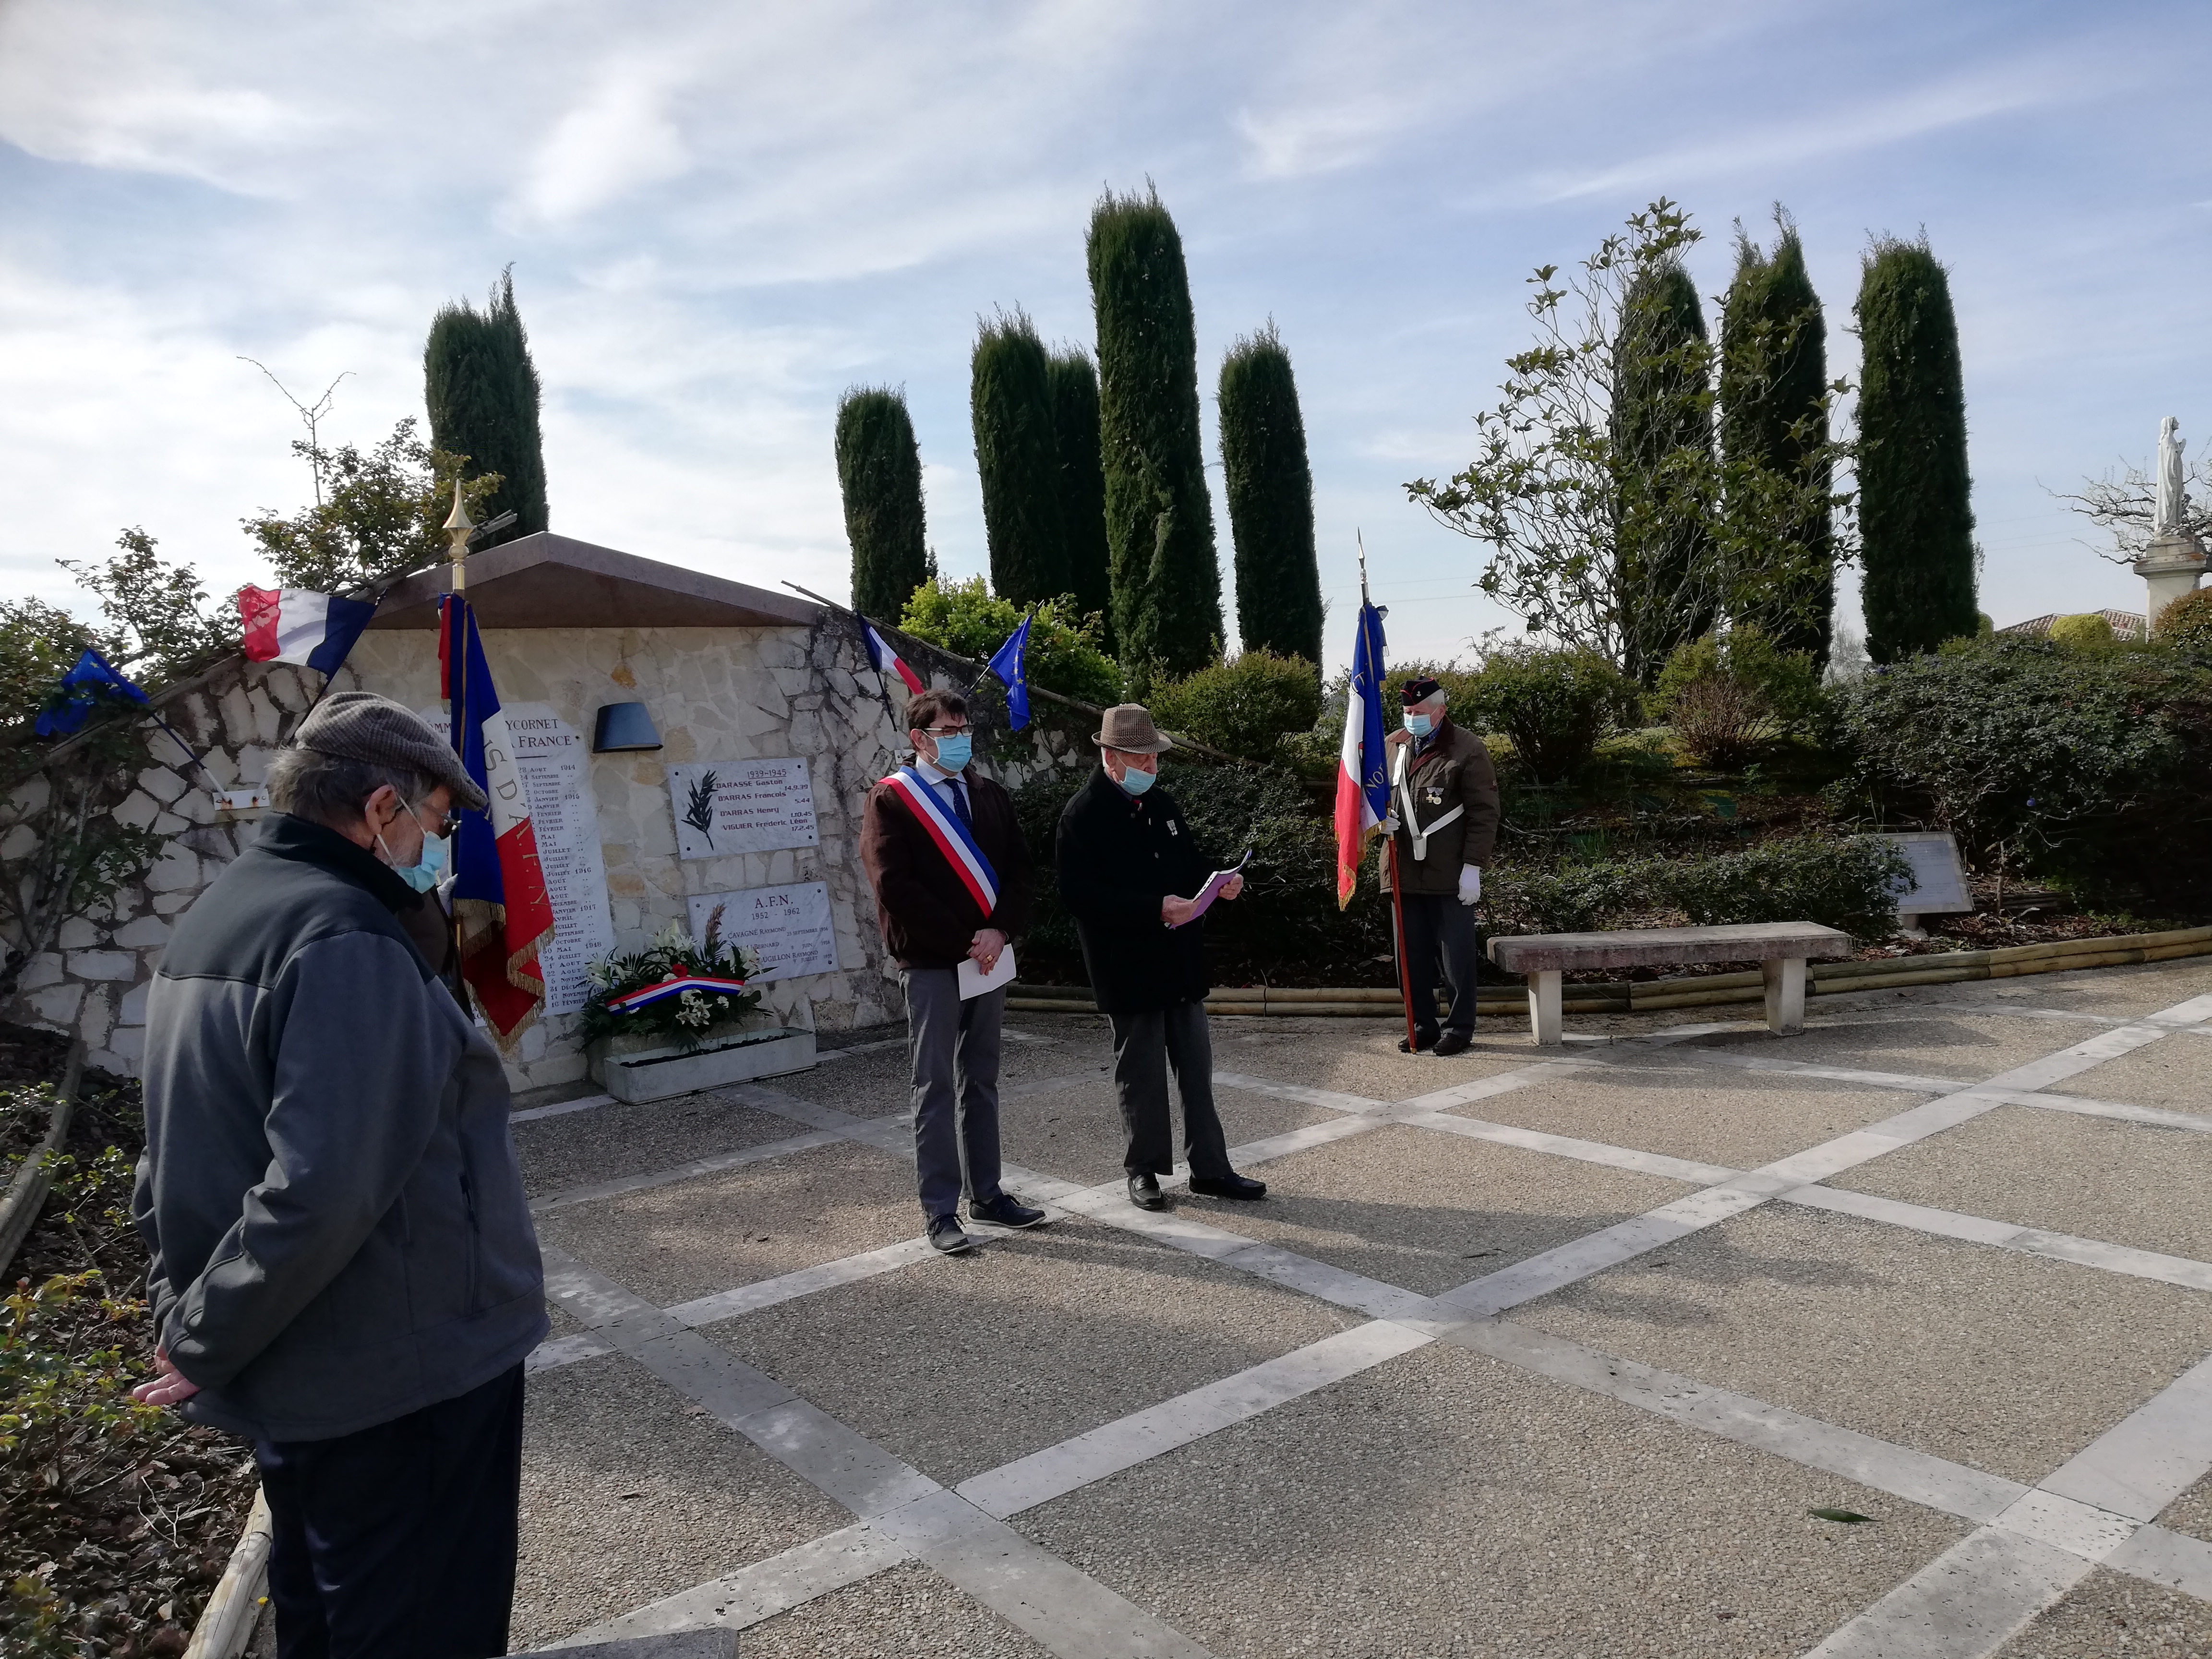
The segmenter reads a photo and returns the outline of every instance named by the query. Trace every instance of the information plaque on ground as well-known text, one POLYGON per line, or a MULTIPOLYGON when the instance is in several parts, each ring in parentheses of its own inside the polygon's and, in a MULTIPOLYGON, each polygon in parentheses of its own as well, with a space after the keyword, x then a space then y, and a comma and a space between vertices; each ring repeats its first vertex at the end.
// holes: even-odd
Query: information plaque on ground
POLYGON ((1975 908, 1954 836, 1945 832, 1914 832, 1885 835, 1877 838, 1888 842, 1905 855, 1911 867, 1911 877, 1899 884, 1897 907, 1900 916, 1970 914, 1975 908))
POLYGON ((590 781, 588 744, 548 705, 523 703, 506 706, 510 747, 527 796, 533 834, 555 918, 555 937, 539 950, 539 964, 546 982, 546 1013, 573 1013, 583 1006, 592 990, 586 970, 589 963, 612 951, 615 941, 595 805, 590 781))
POLYGON ((762 965, 757 979, 768 981, 835 971, 837 967, 833 917, 826 884, 820 881, 691 896, 688 901, 689 921, 693 937, 703 939, 714 909, 721 906, 720 938, 757 952, 762 965))
POLYGON ((679 856, 687 859, 817 846, 819 837, 806 761, 802 757, 672 764, 667 767, 679 856))

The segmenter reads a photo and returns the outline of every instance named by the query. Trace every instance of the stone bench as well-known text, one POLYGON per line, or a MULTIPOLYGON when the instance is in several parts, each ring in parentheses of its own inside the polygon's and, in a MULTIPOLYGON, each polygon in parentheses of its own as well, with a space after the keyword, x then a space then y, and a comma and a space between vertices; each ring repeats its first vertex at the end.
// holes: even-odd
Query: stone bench
POLYGON ((1807 962, 1810 958, 1839 958, 1850 954, 1850 938, 1839 931, 1805 921, 1499 937, 1490 940, 1487 952, 1498 968, 1526 975, 1532 1032, 1540 1047, 1562 1044, 1562 975, 1564 971, 1656 965, 1672 966, 1756 961, 1763 972, 1767 1026, 1778 1035, 1800 1031, 1803 1024, 1807 962))

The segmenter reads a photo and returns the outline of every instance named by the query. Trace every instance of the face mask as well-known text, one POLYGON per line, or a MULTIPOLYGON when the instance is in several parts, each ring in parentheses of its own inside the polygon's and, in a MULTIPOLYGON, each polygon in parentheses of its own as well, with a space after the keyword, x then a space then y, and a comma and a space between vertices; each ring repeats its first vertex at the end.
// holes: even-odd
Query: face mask
POLYGON ((1156 772, 1142 771, 1130 766, 1117 781, 1121 788, 1133 797, 1139 796, 1151 787, 1156 780, 1156 772))
MULTIPOLYGON (((400 866, 380 833, 376 837, 377 844, 394 872, 415 892, 428 893, 434 887, 446 861, 447 849, 443 840, 425 831, 417 862, 408 866, 400 866)), ((415 809, 410 806, 407 810, 411 817, 415 809)))
POLYGON ((1431 734, 1432 722, 1428 715, 1408 711, 1403 714, 1404 728, 1419 738, 1425 738, 1431 734))
POLYGON ((935 764, 942 770, 951 773, 957 773, 965 769, 972 757, 972 734, 968 732, 939 736, 935 738, 936 754, 935 764))

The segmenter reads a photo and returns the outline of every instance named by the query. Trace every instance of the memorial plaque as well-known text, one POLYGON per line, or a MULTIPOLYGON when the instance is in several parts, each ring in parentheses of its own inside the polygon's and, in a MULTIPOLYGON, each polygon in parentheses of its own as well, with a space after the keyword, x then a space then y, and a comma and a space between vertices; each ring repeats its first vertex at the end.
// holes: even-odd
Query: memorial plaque
POLYGON ((714 909, 721 905, 720 939, 757 952, 762 965, 756 979, 763 981, 834 971, 837 968, 833 915, 825 883, 820 881, 690 896, 688 901, 690 926, 694 937, 703 939, 714 909))
POLYGON ((1878 836, 1898 848, 1911 865, 1911 875, 1897 885, 1899 916, 1969 914, 1976 909, 1954 836, 1945 832, 1913 832, 1878 836))
POLYGON ((806 763, 803 757, 672 764, 667 768, 680 858, 694 859, 819 845, 819 837, 806 763))
POLYGON ((546 1013, 571 1013, 582 1008, 592 990, 586 970, 590 963, 613 951, 615 943, 595 802, 591 785, 589 744, 548 705, 523 703, 505 706, 512 754, 527 795, 534 836, 556 921, 555 936, 539 949, 539 963, 546 985, 546 1013))

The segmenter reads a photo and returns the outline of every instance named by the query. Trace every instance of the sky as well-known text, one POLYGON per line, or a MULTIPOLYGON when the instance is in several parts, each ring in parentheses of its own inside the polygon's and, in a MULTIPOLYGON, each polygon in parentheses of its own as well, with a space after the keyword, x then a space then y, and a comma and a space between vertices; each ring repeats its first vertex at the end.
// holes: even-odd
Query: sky
POLYGON ((1960 326, 1985 610, 2001 624, 2049 611, 2142 607, 2142 586, 2051 493, 2151 453, 2161 416, 2177 415, 2197 459, 2212 440, 2212 183, 2197 95, 2212 68, 2212 18, 2200 3, 1751 3, 1751 0, 1200 3, 1103 0, 714 5, 642 1, 0 0, 0 592, 90 608, 55 560, 96 556, 138 525, 222 592, 267 578, 238 521, 309 498, 294 410, 245 357, 263 362, 305 402, 338 380, 324 439, 370 444, 422 407, 421 344, 433 312, 512 271, 541 380, 552 527, 558 532, 769 587, 787 580, 842 599, 850 586, 831 445, 836 400, 854 384, 904 387, 923 454, 930 541, 948 575, 988 568, 968 409, 968 361, 979 315, 1022 305, 1049 340, 1091 341, 1083 232, 1100 191, 1156 185, 1185 240, 1225 596, 1233 591, 1211 390, 1228 344, 1273 317, 1294 358, 1310 448, 1331 659, 1347 655, 1361 537, 1395 658, 1453 657, 1512 621, 1473 590, 1484 550, 1407 502, 1404 483, 1463 466, 1507 356, 1532 339, 1525 280, 1537 264, 1571 265, 1654 197, 1681 202, 1705 234, 1689 262, 1702 293, 1717 296, 1733 269, 1732 221, 1767 234, 1777 201, 1797 221, 1829 321, 1832 372, 1857 378, 1849 312, 1870 236, 1924 234, 1949 272, 1960 326))

